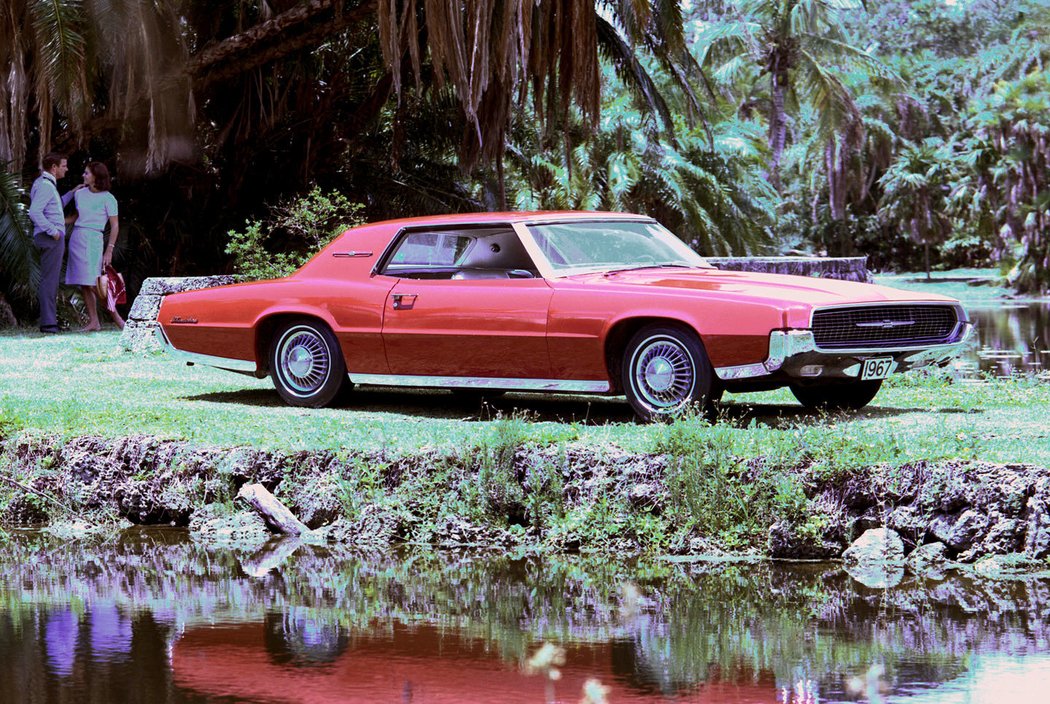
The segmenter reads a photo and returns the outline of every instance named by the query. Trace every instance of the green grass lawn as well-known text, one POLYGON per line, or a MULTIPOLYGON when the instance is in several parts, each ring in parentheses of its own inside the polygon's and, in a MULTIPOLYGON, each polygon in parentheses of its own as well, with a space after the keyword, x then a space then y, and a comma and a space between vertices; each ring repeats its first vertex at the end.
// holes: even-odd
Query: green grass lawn
POLYGON ((317 411, 283 406, 269 381, 198 366, 188 367, 162 354, 145 357, 121 351, 116 331, 48 336, 22 330, 0 333, 0 435, 9 436, 22 430, 75 436, 92 434, 110 437, 145 434, 221 446, 250 445, 261 448, 287 450, 339 449, 411 452, 427 445, 442 450, 474 447, 513 422, 523 441, 544 444, 573 441, 595 446, 616 445, 628 451, 649 451, 666 446, 670 434, 684 430, 708 444, 713 437, 738 457, 776 455, 790 465, 792 453, 829 463, 870 464, 958 458, 1050 465, 1050 384, 1033 378, 968 382, 909 374, 892 377, 870 407, 853 416, 824 416, 804 412, 787 390, 726 397, 721 420, 711 427, 691 418, 670 426, 636 424, 624 399, 509 394, 485 407, 458 402, 448 393, 358 389, 345 407, 317 411))

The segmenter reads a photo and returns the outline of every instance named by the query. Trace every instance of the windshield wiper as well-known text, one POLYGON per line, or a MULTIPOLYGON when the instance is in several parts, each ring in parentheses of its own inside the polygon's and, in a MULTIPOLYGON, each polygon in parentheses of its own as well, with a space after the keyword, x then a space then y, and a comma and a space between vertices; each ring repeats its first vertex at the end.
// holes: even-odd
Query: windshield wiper
POLYGON ((607 276, 613 274, 644 269, 677 268, 685 268, 690 269, 697 268, 695 265, 683 262, 677 262, 673 263, 654 263, 642 264, 626 267, 617 268, 604 271, 603 275, 607 276))

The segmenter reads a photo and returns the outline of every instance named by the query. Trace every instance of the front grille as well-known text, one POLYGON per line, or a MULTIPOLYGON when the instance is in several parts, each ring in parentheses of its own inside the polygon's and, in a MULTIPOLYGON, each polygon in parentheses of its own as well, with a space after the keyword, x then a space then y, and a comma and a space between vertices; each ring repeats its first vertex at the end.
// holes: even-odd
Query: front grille
POLYGON ((928 305, 898 304, 894 305, 877 305, 818 310, 814 312, 812 329, 817 347, 827 349, 874 348, 895 348, 950 343, 955 333, 958 321, 956 307, 949 305, 928 305))

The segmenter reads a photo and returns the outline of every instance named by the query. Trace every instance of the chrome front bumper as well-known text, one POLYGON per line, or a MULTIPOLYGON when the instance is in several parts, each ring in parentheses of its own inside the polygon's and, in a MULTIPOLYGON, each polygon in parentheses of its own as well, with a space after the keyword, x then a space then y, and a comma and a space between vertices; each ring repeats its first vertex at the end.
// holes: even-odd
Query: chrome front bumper
POLYGON ((770 334, 768 359, 761 363, 715 368, 716 375, 723 381, 755 379, 776 374, 799 379, 821 377, 844 378, 859 377, 863 360, 880 357, 892 357, 895 363, 894 371, 901 371, 946 363, 959 354, 971 341, 975 328, 970 322, 960 322, 952 343, 920 347, 843 349, 824 350, 817 347, 812 332, 808 330, 775 331, 770 334))

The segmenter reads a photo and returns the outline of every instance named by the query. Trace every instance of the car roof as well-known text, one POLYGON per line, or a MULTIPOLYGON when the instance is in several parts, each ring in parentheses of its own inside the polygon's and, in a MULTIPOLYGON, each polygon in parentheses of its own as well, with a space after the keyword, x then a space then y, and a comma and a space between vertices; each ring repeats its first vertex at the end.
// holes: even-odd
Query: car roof
POLYGON ((372 223, 372 225, 395 225, 399 227, 410 227, 451 225, 524 222, 528 223, 559 222, 578 220, 651 220, 646 216, 627 213, 592 211, 507 211, 503 212, 487 212, 448 214, 398 219, 372 223))

